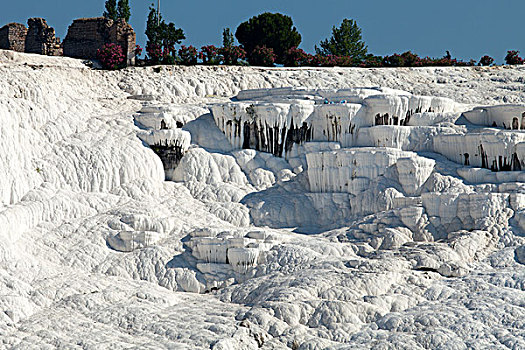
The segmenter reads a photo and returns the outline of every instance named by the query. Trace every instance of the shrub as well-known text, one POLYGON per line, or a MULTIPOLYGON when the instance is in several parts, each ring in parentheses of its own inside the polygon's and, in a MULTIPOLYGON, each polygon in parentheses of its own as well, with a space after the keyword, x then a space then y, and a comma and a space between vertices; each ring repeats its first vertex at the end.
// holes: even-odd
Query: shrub
MULTIPOLYGON (((323 67, 330 66, 330 56, 324 56, 319 54, 315 54, 317 55, 312 56, 311 61, 311 65, 317 67, 323 67)), ((335 66, 335 61, 334 64, 335 66)))
POLYGON ((367 68, 372 68, 383 67, 383 57, 370 54, 368 55, 367 55, 365 59, 360 65, 360 67, 367 68))
POLYGON ((141 56, 143 49, 140 45, 137 44, 134 51, 135 56, 137 59, 140 55, 141 56))
POLYGON ((396 53, 395 54, 388 56, 383 57, 383 62, 382 62, 385 67, 403 67, 405 63, 404 58, 400 55, 396 53))
POLYGON ((524 63, 524 62, 523 58, 519 57, 519 51, 511 50, 512 51, 508 51, 506 56, 505 59, 506 64, 511 65, 520 65, 524 63))
POLYGON ((165 51, 164 49, 161 63, 165 65, 174 65, 177 63, 175 57, 172 55, 166 50, 165 51))
MULTIPOLYGON (((290 48, 299 46, 301 40, 301 36, 293 25, 292 18, 283 14, 267 12, 251 18, 246 22, 241 23, 236 30, 235 36, 245 51, 250 53, 258 47, 260 48, 265 47, 269 49, 271 48, 276 56, 276 63, 283 63, 285 54, 290 48)), ((251 65, 256 63, 250 61, 251 65)))
POLYGON ((199 53, 199 58, 202 60, 203 64, 210 65, 214 65, 219 64, 220 61, 219 56, 219 49, 217 48, 213 45, 207 45, 209 46, 205 46, 201 47, 201 51, 199 53))
POLYGON ((386 67, 420 67, 424 65, 431 65, 433 60, 427 57, 426 59, 421 59, 418 55, 411 52, 412 51, 408 51, 401 54, 396 54, 389 56, 385 56, 382 63, 386 67))
POLYGON ((320 48, 315 47, 316 53, 325 56, 333 55, 338 56, 348 56, 356 64, 361 63, 366 57, 367 51, 367 47, 362 40, 361 31, 354 20, 344 19, 339 28, 333 26, 332 30, 332 34, 330 38, 320 42, 320 48))
POLYGON ((122 68, 126 65, 126 59, 122 48, 120 45, 112 43, 103 45, 100 49, 97 50, 97 57, 100 61, 104 69, 114 70, 122 68))
POLYGON ((313 57, 307 53, 303 50, 296 47, 291 47, 286 53, 284 59, 283 64, 288 67, 293 67, 306 66, 310 65, 313 57))
POLYGON ((249 54, 249 62, 253 65, 260 66, 264 66, 268 67, 273 66, 276 59, 276 55, 272 49, 265 46, 260 47, 258 46, 249 54))
POLYGON ((422 66, 422 62, 420 57, 416 54, 415 54, 410 51, 408 51, 401 54, 402 60, 403 58, 404 67, 418 67, 422 66))
POLYGON ((186 65, 196 65, 197 63, 198 56, 198 52, 196 48, 192 46, 191 45, 187 47, 183 45, 182 45, 180 49, 178 50, 178 54, 180 61, 181 64, 186 65))
POLYGON ((487 55, 486 55, 482 57, 481 58, 478 64, 478 65, 483 66, 489 66, 494 63, 494 59, 491 57, 487 55))
POLYGON ((334 55, 330 55, 326 56, 320 54, 316 54, 316 55, 312 57, 311 62, 312 66, 327 67, 331 67, 343 65, 348 62, 349 58, 347 57, 342 57, 334 55))
POLYGON ((161 63, 164 55, 163 56, 163 51, 161 45, 148 42, 146 48, 147 57, 151 64, 156 64, 161 63))
POLYGON ((474 60, 472 59, 467 62, 460 60, 456 60, 455 65, 458 66, 475 66, 477 62, 474 60))
POLYGON ((233 46, 229 47, 223 47, 218 50, 220 56, 220 60, 226 65, 238 65, 240 60, 242 60, 246 58, 246 51, 239 46, 233 46))

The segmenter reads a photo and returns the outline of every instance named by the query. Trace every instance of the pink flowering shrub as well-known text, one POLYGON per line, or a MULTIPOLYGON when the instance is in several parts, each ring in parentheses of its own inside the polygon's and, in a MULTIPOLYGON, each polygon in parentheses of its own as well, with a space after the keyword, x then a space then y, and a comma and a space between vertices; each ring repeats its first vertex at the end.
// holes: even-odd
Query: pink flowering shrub
POLYGON ((213 45, 207 45, 209 46, 205 46, 201 47, 201 49, 199 53, 199 57, 202 61, 203 64, 208 65, 215 65, 219 63, 220 62, 219 53, 219 49, 213 45))
POLYGON ((199 55, 197 49, 191 45, 187 47, 183 45, 182 45, 180 49, 178 50, 178 54, 180 61, 181 65, 195 65, 197 64, 197 60, 199 55))
POLYGON ((296 47, 291 47, 285 54, 284 60, 283 62, 284 66, 291 67, 309 66, 311 64, 313 56, 307 53, 303 50, 296 47))
POLYGON ((250 63, 251 64, 257 66, 262 66, 269 67, 273 66, 275 61, 277 57, 274 52, 272 48, 269 48, 265 46, 257 46, 250 54, 248 58, 250 63))
POLYGON ((97 50, 97 57, 100 61, 104 69, 113 70, 119 69, 125 67, 126 63, 126 59, 122 48, 120 45, 112 43, 103 45, 100 49, 97 50))
POLYGON ((426 58, 427 59, 422 59, 417 55, 409 51, 406 52, 401 54, 396 53, 390 56, 385 56, 383 59, 383 66, 388 67, 419 67, 424 65, 424 63, 431 63, 430 59, 426 58))
POLYGON ((484 55, 480 60, 478 64, 481 66, 489 66, 494 63, 494 58, 491 57, 487 55, 484 55))
POLYGON ((379 56, 375 56, 371 54, 364 59, 364 61, 359 64, 359 67, 366 68, 374 68, 383 67, 383 57, 379 56))
POLYGON ((156 64, 160 63, 163 59, 165 52, 163 52, 162 48, 160 45, 154 44, 148 42, 147 46, 146 47, 146 51, 148 59, 152 64, 156 64))
POLYGON ((382 66, 387 67, 412 67, 435 66, 472 66, 476 64, 475 60, 471 60, 467 62, 459 60, 452 58, 448 55, 444 57, 440 58, 431 58, 429 57, 421 58, 417 55, 409 51, 401 54, 395 54, 388 56, 383 57, 382 62, 382 66))
POLYGON ((220 60, 226 65, 238 65, 240 60, 242 60, 246 58, 246 51, 242 48, 239 46, 233 46, 229 47, 223 47, 217 50, 220 56, 220 60))
POLYGON ((524 63, 524 59, 519 56, 519 51, 511 50, 512 51, 508 51, 506 56, 505 59, 506 64, 511 65, 520 65, 524 63))
POLYGON ((136 59, 137 58, 140 56, 141 56, 143 49, 140 45, 137 44, 134 51, 136 59))
MULTIPOLYGON (((324 56, 319 54, 315 54, 317 55, 312 56, 311 61, 311 65, 317 67, 323 67, 330 66, 330 60, 331 60, 329 56, 324 56)), ((334 64, 335 66, 335 61, 334 64)))
POLYGON ((354 66, 354 62, 352 58, 348 56, 336 56, 335 58, 336 62, 336 66, 341 67, 350 67, 354 66))

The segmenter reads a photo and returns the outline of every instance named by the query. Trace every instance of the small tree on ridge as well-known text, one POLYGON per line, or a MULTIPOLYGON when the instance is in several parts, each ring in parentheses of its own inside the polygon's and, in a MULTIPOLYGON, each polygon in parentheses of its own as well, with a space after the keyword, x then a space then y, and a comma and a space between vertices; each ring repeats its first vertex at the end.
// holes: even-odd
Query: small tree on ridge
POLYGON ((360 63, 366 58, 367 52, 367 47, 362 39, 361 30, 357 25, 357 24, 354 20, 344 19, 340 27, 333 26, 332 31, 332 35, 331 37, 320 42, 320 48, 315 46, 316 53, 325 56, 333 55, 336 56, 348 56, 356 63, 360 63))

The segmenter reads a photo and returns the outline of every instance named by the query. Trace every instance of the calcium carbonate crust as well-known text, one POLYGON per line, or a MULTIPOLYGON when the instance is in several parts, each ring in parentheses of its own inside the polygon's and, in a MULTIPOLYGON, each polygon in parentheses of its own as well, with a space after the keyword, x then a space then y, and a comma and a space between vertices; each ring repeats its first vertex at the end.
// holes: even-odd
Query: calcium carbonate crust
POLYGON ((524 112, 523 67, 358 69, 350 68, 164 67, 130 68, 114 72, 92 70, 78 60, 0 51, 0 328, 0 348, 33 348, 350 349, 375 348, 416 349, 525 348, 525 312, 523 308, 525 277, 525 188, 522 116, 524 112))

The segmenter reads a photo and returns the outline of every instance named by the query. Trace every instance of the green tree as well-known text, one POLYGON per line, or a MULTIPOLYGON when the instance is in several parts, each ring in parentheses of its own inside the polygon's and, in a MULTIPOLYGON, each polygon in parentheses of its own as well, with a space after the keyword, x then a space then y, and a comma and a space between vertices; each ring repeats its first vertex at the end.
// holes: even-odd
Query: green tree
POLYGON ((146 50, 150 59, 153 58, 153 52, 159 50, 165 53, 169 53, 172 57, 175 56, 175 45, 181 43, 185 38, 183 30, 175 27, 174 23, 167 23, 163 20, 161 14, 157 19, 157 12, 152 3, 149 9, 150 10, 147 21, 145 33, 148 39, 146 47, 146 50))
POLYGON ((117 9, 118 13, 118 18, 122 18, 123 19, 127 22, 129 22, 129 21, 131 14, 129 3, 129 1, 127 0, 119 0, 118 3, 117 9))
POLYGON ((288 16, 278 13, 269 13, 268 12, 252 17, 247 21, 240 24, 236 31, 235 36, 240 43, 249 55, 257 47, 264 47, 271 48, 275 54, 277 63, 282 63, 286 53, 290 48, 299 46, 301 42, 301 36, 293 24, 292 18, 288 16))
POLYGON ((148 39, 148 44, 152 44, 159 45, 161 44, 160 32, 158 22, 159 24, 162 17, 159 13, 159 18, 157 18, 157 12, 153 4, 149 8, 149 12, 147 21, 146 25, 146 29, 145 33, 148 39))
POLYGON ((171 22, 167 25, 163 20, 160 24, 160 36, 163 48, 167 49, 173 56, 175 49, 175 45, 181 43, 181 41, 185 39, 185 36, 183 30, 175 27, 174 23, 171 22))
POLYGON ((225 48, 229 48, 233 47, 234 41, 234 37, 230 30, 230 28, 225 28, 223 31, 223 47, 225 48))
POLYGON ((355 63, 362 62, 366 57, 367 51, 367 47, 362 40, 361 29, 359 28, 354 20, 344 19, 340 27, 333 26, 332 31, 332 36, 328 39, 324 40, 320 42, 320 48, 315 47, 316 53, 325 56, 331 55, 342 56, 350 56, 355 63))
POLYGON ((117 4, 116 0, 107 0, 105 3, 105 12, 103 13, 103 17, 114 20, 117 20, 118 18, 117 8, 117 4))

